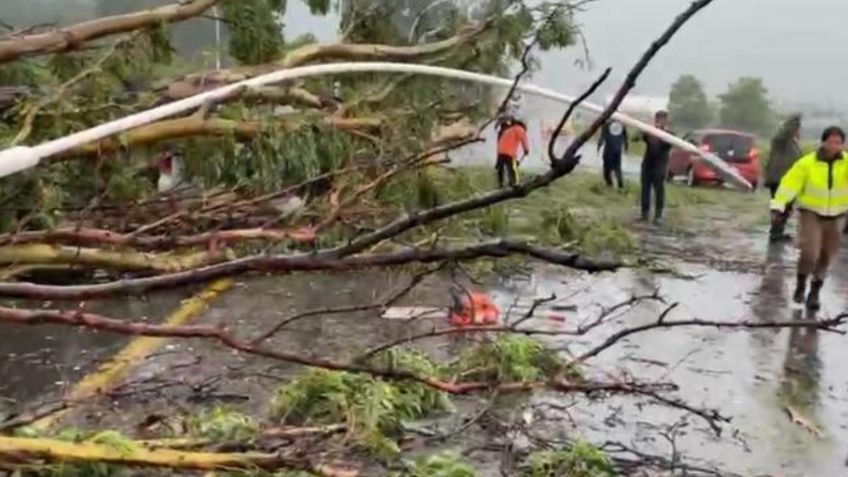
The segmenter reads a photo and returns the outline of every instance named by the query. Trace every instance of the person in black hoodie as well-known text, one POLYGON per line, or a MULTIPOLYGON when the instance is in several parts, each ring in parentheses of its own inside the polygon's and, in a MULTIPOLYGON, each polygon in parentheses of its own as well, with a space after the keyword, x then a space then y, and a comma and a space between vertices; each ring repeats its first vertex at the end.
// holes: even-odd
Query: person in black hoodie
MULTIPOLYGON (((649 220, 651 192, 653 189, 655 196, 654 224, 659 224, 664 210, 665 192, 664 187, 667 174, 669 156, 672 145, 649 134, 645 133, 636 138, 643 140, 646 144, 645 152, 641 167, 641 221, 649 220)), ((669 117, 667 111, 658 111, 655 115, 655 128, 666 131, 669 117)))
POLYGON ((622 170, 622 154, 629 149, 628 134, 627 130, 620 122, 615 120, 610 120, 604 125, 597 147, 599 152, 604 147, 603 157, 603 176, 605 181, 608 186, 613 186, 613 174, 620 190, 624 188, 622 170))

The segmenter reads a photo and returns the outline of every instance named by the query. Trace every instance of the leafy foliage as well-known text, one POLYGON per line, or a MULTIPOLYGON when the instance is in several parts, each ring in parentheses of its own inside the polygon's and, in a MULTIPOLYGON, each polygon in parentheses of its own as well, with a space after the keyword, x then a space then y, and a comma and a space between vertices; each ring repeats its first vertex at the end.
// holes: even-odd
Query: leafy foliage
MULTIPOLYGON (((421 418, 433 413, 450 409, 450 404, 445 394, 415 383, 388 382, 371 376, 312 369, 277 390, 271 404, 271 414, 286 424, 298 425, 346 423, 349 435, 366 448, 382 455, 393 455, 400 451, 393 438, 401 431, 403 422, 421 418)), ((397 367, 411 370, 434 371, 434 365, 420 355, 397 352, 386 358, 394 361, 397 367)))
POLYGON ((255 436, 258 430, 256 422, 249 416, 231 410, 224 407, 213 407, 215 408, 202 410, 199 414, 190 418, 187 423, 190 432, 194 435, 220 442, 245 441, 255 436))
POLYGON ((490 342, 466 349, 449 367, 449 373, 453 376, 461 376, 462 380, 501 382, 524 381, 532 381, 560 375, 568 371, 573 373, 552 350, 548 349, 538 341, 521 335, 504 335, 490 342))
POLYGON ((603 217, 585 220, 578 219, 569 206, 564 206, 555 209, 542 211, 542 224, 544 229, 555 235, 555 240, 573 244, 574 247, 591 256, 597 256, 605 253, 615 256, 619 256, 632 251, 635 246, 635 242, 630 232, 618 221, 603 217))
POLYGON ((576 34, 574 24, 574 20, 569 11, 560 4, 544 3, 540 6, 541 16, 546 19, 542 24, 537 33, 538 42, 540 49, 544 51, 556 48, 564 48, 570 46, 574 43, 576 34))
POLYGON ((259 64, 279 59, 284 43, 281 24, 279 19, 284 11, 285 3, 277 0, 231 0, 223 4, 224 15, 230 25, 229 52, 236 60, 246 64, 259 64))
POLYGON ((536 452, 529 457, 527 467, 522 475, 526 477, 612 477, 616 475, 608 458, 602 451, 587 443, 578 440, 572 443, 567 450, 536 452))
POLYGON ((711 122, 712 112, 708 99, 701 82, 694 75, 682 75, 672 86, 669 98, 669 112, 674 124, 686 129, 698 129, 706 126, 711 122))
POLYGON ((775 121, 775 115, 768 95, 768 91, 760 78, 743 77, 730 84, 726 92, 719 97, 721 104, 720 116, 722 125, 726 127, 740 129, 744 131, 763 134, 768 134, 772 131, 775 121))
POLYGON ((402 472, 395 472, 390 474, 390 477, 475 477, 476 473, 471 466, 461 461, 459 456, 450 452, 420 457, 414 461, 402 472))

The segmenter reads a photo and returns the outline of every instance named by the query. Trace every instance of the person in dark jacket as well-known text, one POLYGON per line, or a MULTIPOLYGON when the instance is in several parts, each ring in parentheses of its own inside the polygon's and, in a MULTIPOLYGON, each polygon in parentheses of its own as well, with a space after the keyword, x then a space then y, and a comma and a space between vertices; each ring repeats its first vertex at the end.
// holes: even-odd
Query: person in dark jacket
MULTIPOLYGON (((643 133, 634 140, 642 140, 647 144, 641 167, 641 221, 649 220, 651 201, 651 192, 653 189, 655 196, 654 224, 659 224, 663 215, 665 196, 665 184, 667 173, 669 156, 672 145, 647 133, 643 133)), ((658 111, 655 115, 655 127, 662 130, 667 130, 669 116, 667 111, 658 111)))
POLYGON ((613 174, 617 180, 619 190, 623 189, 622 162, 622 154, 628 150, 629 145, 627 129, 618 121, 613 120, 607 122, 602 129, 601 136, 598 142, 598 151, 604 148, 603 157, 603 176, 605 181, 608 186, 613 186, 613 174))
MULTIPOLYGON (((787 172, 802 155, 799 140, 801 124, 801 116, 796 114, 787 119, 771 141, 771 148, 768 161, 765 170, 765 184, 770 192, 773 199, 781 181, 787 172)), ((785 227, 792 210, 791 203, 783 214, 773 214, 769 236, 769 241, 774 242, 784 241, 792 238, 784 232, 785 227)))

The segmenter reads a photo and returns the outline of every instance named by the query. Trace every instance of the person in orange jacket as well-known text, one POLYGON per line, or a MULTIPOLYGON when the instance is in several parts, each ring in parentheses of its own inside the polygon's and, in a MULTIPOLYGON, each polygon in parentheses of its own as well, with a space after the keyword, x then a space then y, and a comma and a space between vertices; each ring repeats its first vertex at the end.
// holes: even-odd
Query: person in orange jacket
POLYGON ((497 155, 496 168, 499 187, 504 187, 504 176, 508 175, 510 187, 516 185, 517 181, 517 168, 520 161, 518 158, 518 149, 520 145, 525 153, 523 157, 529 155, 529 149, 527 137, 527 129, 524 123, 512 117, 507 117, 501 124, 498 134, 497 155))
POLYGON ((452 326, 459 327, 480 326, 495 325, 499 322, 500 310, 490 297, 484 293, 454 289, 449 290, 454 303, 449 312, 449 321, 452 326))

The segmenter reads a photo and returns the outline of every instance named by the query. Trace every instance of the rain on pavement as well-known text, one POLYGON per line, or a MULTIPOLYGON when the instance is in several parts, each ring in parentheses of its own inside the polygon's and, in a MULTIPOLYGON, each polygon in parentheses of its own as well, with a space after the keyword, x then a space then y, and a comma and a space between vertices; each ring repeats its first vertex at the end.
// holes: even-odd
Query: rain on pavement
MULTIPOLYGON (((675 444, 685 456, 699 455, 708 463, 749 476, 781 471, 784 476, 837 475, 844 471, 848 437, 848 382, 841 370, 848 357, 848 344, 840 334, 810 331, 769 330, 730 332, 703 327, 657 331, 634 335, 593 362, 592 373, 626 371, 640 378, 674 382, 680 386, 680 397, 697 406, 716 408, 733 419, 719 439, 706 423, 690 415, 675 444), (790 422, 788 409, 802 416, 809 428, 790 422)), ((722 271, 705 263, 693 264, 681 259, 675 264, 691 278, 627 270, 592 277, 547 266, 538 266, 530 277, 501 278, 489 289, 503 309, 554 293, 578 309, 568 321, 594 316, 600 305, 609 305, 658 288, 666 301, 681 303, 669 318, 695 317, 707 320, 786 320, 799 317, 787 299, 796 255, 793 245, 766 247, 765 229, 741 242, 710 244, 744 263, 766 264, 748 271, 722 271)), ((54 398, 86 372, 121 348, 128 340, 114 335, 52 327, 26 328, 1 324, 0 408, 54 398)), ((246 279, 212 304, 197 323, 237 323, 239 331, 268 327, 285 310, 301 310, 327 304, 327 289, 342 303, 373 301, 373 289, 385 290, 390 282, 385 275, 352 278, 333 274, 295 281, 290 277, 263 277, 246 279)), ((603 442, 611 437, 660 454, 670 454, 670 443, 657 438, 656 429, 678 422, 683 413, 625 397, 596 402, 585 401, 572 412, 579 431, 593 442, 603 442)), ((311 320, 273 341, 274 345, 311 353, 327 348, 345 354, 410 331, 367 314, 311 320)), ((182 290, 156 294, 154 299, 116 299, 96 302, 86 309, 115 317, 160 320, 195 290, 182 290)), ((650 322, 659 315, 663 306, 645 302, 582 341, 552 341, 552 346, 578 350, 598 341, 619 327, 650 322)), ((167 368, 168 356, 190 351, 203 356, 217 354, 227 361, 235 358, 214 344, 174 343, 139 365, 135 377, 167 368)), ((823 314, 831 316, 848 307, 848 257, 843 256, 825 289, 823 314)), ((418 294, 416 305, 445 305, 437 290, 418 294)), ((643 231, 642 244, 661 247, 676 240, 643 231)), ((213 359, 192 375, 207 377, 221 368, 213 359)), ((588 146, 582 167, 598 168, 597 155, 588 146)), ((540 393, 532 401, 557 400, 557 396, 540 393)), ((458 162, 483 155, 459 152, 458 162)), ((557 326, 539 317, 537 327, 557 326)), ((631 175, 639 162, 627 161, 631 175)))

